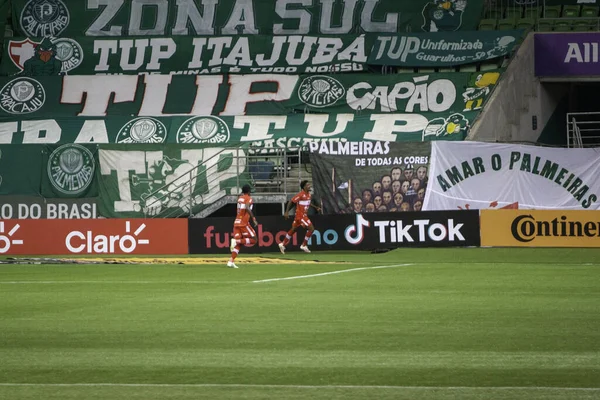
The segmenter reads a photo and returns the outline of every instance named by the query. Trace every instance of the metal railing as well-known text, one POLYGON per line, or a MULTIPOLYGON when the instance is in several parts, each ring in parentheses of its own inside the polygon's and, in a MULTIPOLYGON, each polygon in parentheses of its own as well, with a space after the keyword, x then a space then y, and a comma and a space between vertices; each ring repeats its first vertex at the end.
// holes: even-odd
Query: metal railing
POLYGON ((299 182, 308 176, 302 167, 302 148, 292 149, 270 149, 247 147, 236 148, 208 148, 203 150, 203 159, 194 166, 188 163, 175 167, 167 162, 161 163, 158 167, 163 168, 162 175, 167 176, 164 182, 154 182, 150 175, 146 178, 134 177, 133 185, 157 183, 161 186, 142 196, 139 208, 147 218, 205 217, 228 203, 235 203, 244 183, 250 183, 253 188, 253 195, 255 202, 270 203, 281 203, 282 209, 286 200, 298 192, 299 182))
POLYGON ((593 147, 600 147, 600 112, 582 112, 580 113, 567 113, 567 147, 570 148, 593 147))

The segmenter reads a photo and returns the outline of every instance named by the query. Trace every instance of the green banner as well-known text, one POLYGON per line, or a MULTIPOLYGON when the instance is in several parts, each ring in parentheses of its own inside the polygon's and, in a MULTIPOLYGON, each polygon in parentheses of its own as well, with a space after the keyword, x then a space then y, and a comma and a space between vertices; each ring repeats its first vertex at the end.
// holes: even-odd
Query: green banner
POLYGON ((317 73, 366 71, 367 50, 365 46, 365 35, 308 36, 304 35, 271 36, 263 35, 248 35, 244 36, 222 36, 204 37, 182 36, 152 38, 142 37, 112 38, 97 38, 81 36, 74 38, 63 37, 42 39, 30 38, 5 38, 4 43, 4 52, 0 65, 0 72, 4 75, 22 74, 26 76, 35 76, 69 74, 85 75, 104 74, 133 74, 150 73, 199 75, 204 74, 241 73, 317 73))
POLYGON ((39 196, 41 192, 41 183, 43 172, 43 153, 45 146, 17 145, 2 145, 0 148, 0 195, 15 195, 15 194, 39 196))
POLYGON ((313 182, 316 197, 321 198, 323 211, 327 214, 338 213, 421 211, 428 182, 429 160, 431 153, 431 143, 361 142, 357 143, 331 143, 327 145, 310 145, 310 156, 313 182))
POLYGON ((368 35, 367 40, 368 46, 371 50, 368 59, 368 64, 379 65, 389 65, 411 67, 421 67, 428 66, 439 67, 473 63, 505 56, 510 53, 523 34, 522 30, 511 30, 507 31, 476 31, 421 33, 403 33, 392 35, 368 35))
POLYGON ((0 145, 0 195, 26 195, 39 196, 47 198, 78 198, 95 197, 99 194, 94 182, 96 165, 96 145, 69 144, 59 145, 0 145))
MULTIPOLYGON (((352 141, 375 140, 407 142, 438 140, 464 140, 479 110, 461 112, 421 113, 394 113, 365 115, 359 114, 303 114, 259 116, 220 117, 210 116, 157 118, 149 117, 130 118, 118 117, 103 119, 70 118, 5 122, 0 122, 0 143, 25 144, 53 143, 57 144, 78 143, 115 143, 119 144, 154 143, 204 144, 217 147, 227 144, 238 144, 243 143, 262 148, 293 148, 317 141, 352 141)), ((477 106, 478 101, 474 100, 469 103, 473 108, 477 106)))
POLYGON ((140 1, 110 0, 12 0, 12 23, 19 36, 39 37, 114 36, 175 36, 255 34, 343 34, 365 32, 436 31, 475 30, 479 21, 484 2, 468 0, 324 0, 317 1, 295 0, 185 0, 170 1, 164 0, 140 1))
POLYGON ((167 217, 194 214, 225 196, 240 193, 243 185, 251 181, 246 160, 246 151, 242 148, 207 148, 201 145, 166 145, 158 147, 152 145, 110 146, 106 145, 101 147, 98 153, 99 165, 97 173, 100 194, 98 208, 101 215, 108 217, 145 217, 150 216, 167 217))
MULTIPOLYGON (((0 83, 0 119, 5 121, 42 118, 139 116, 158 117, 207 115, 224 116, 265 115, 286 115, 296 113, 387 113, 391 112, 414 113, 439 113, 451 111, 459 112, 466 109, 462 96, 479 74, 463 73, 413 74, 370 75, 364 74, 312 75, 256 74, 195 76, 183 75, 158 75, 66 76, 1 78, 0 83)), ((500 76, 496 71, 493 76, 500 76)))

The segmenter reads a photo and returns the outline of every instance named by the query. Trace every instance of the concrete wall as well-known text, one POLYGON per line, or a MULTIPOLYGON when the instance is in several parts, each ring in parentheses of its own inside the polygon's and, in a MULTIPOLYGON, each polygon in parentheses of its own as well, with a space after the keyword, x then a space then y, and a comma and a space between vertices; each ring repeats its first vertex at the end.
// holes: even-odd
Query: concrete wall
POLYGON ((542 85, 534 75, 534 33, 530 33, 521 45, 500 80, 498 85, 484 107, 482 112, 475 122, 466 140, 494 142, 536 142, 560 101, 568 92, 568 84, 562 84, 542 85), (533 129, 532 120, 534 116, 537 117, 537 129, 533 129))

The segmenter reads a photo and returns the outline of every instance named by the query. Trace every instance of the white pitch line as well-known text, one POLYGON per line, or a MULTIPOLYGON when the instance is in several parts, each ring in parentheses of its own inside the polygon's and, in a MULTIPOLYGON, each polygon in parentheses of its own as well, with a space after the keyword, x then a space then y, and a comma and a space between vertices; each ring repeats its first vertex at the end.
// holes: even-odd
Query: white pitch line
POLYGON ((588 387, 548 387, 526 386, 523 387, 515 386, 413 386, 375 385, 312 385, 258 384, 225 384, 211 383, 199 384, 137 383, 0 383, 0 387, 33 387, 37 386, 44 387, 161 387, 170 388, 174 387, 193 388, 219 387, 222 388, 269 388, 292 389, 381 389, 404 390, 448 390, 452 391, 469 390, 504 390, 508 391, 512 390, 535 391, 584 391, 593 392, 600 391, 600 388, 588 387))
POLYGON ((37 284, 226 284, 249 283, 253 283, 250 281, 115 281, 100 280, 96 281, 0 281, 0 285, 14 285, 37 284))
POLYGON ((275 278, 260 280, 256 280, 252 283, 262 283, 267 282, 288 280, 309 278, 343 273, 348 272, 359 271, 364 270, 375 269, 392 268, 404 266, 410 266, 414 264, 398 264, 396 265, 382 266, 368 267, 364 267, 333 271, 322 273, 306 275, 286 277, 280 278, 275 278))

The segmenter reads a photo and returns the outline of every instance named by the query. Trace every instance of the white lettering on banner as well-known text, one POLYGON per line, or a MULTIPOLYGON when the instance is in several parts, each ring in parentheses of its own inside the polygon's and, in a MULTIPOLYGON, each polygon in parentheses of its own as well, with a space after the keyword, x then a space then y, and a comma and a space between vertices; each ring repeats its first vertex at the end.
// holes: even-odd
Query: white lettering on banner
MULTIPOLYGON (((451 51, 456 53, 462 51, 467 51, 471 53, 474 51, 483 49, 483 44, 480 40, 470 41, 461 40, 456 42, 450 42, 443 39, 439 40, 423 39, 423 41, 417 37, 377 36, 378 45, 374 46, 378 49, 374 59, 381 59, 385 55, 392 60, 398 60, 405 63, 409 55, 416 54, 416 58, 420 60, 431 61, 465 61, 467 57, 457 57, 454 53, 447 56, 432 56, 425 53, 421 50, 436 51, 451 51)), ((486 53, 479 52, 476 57, 471 56, 470 58, 486 58, 486 53)))
MULTIPOLYGON (((64 200, 64 202, 48 202, 48 199, 42 203, 31 203, 33 202, 20 203, 16 200, 12 201, 12 196, 2 196, 5 203, 0 206, 1 214, 2 218, 29 219, 94 219, 98 218, 96 204, 93 203, 64 200)), ((14 196, 18 198, 22 196, 14 196)))
POLYGON ((172 75, 145 75, 144 80, 146 88, 140 109, 138 113, 139 116, 151 116, 156 117, 165 116, 188 115, 211 115, 217 100, 219 85, 222 83, 223 77, 219 75, 209 76, 197 76, 196 81, 196 96, 190 112, 186 113, 170 114, 166 114, 163 112, 166 102, 168 89, 172 79, 172 75), (212 103, 209 99, 213 99, 212 103))
POLYGON ((418 114, 385 114, 381 115, 373 114, 370 118, 375 123, 371 131, 365 133, 364 139, 379 141, 397 141, 397 136, 394 132, 402 133, 406 132, 422 132, 429 122, 427 118, 418 114), (405 122, 401 125, 397 125, 397 122, 405 122))
POLYGON ((210 35, 214 34, 214 30, 212 27, 216 12, 216 7, 219 0, 201 0, 200 4, 201 4, 203 11, 201 15, 196 5, 196 0, 176 0, 177 12, 176 21, 171 33, 173 35, 188 35, 192 34, 189 28, 190 24, 197 35, 210 35))
POLYGON ((118 188, 120 200, 114 201, 114 210, 117 212, 129 212, 134 211, 135 206, 139 206, 139 200, 132 200, 130 184, 130 172, 132 171, 136 174, 141 174, 146 172, 146 165, 162 157, 162 151, 151 152, 137 151, 99 151, 99 162, 102 175, 110 175, 115 171, 117 176, 118 188))
POLYGON ((532 209, 600 209, 600 182, 597 178, 600 174, 600 157, 595 149, 558 149, 519 145, 505 145, 469 142, 457 144, 448 142, 434 141, 432 147, 430 178, 423 205, 423 210, 490 209, 509 208, 532 209))
MULTIPOLYGON (((271 34, 270 30, 266 32, 260 32, 256 25, 256 12, 264 11, 259 8, 255 10, 255 6, 264 4, 249 0, 233 0, 233 5, 226 20, 222 26, 217 26, 216 21, 218 0, 175 0, 175 10, 169 10, 169 0, 132 0, 129 7, 124 7, 124 0, 85 0, 87 10, 101 10, 84 34, 88 36, 185 35, 202 35, 213 36, 219 34, 271 34), (142 17, 151 7, 154 11, 155 17, 151 26, 143 27, 142 17), (110 25, 115 20, 127 20, 129 25, 125 28, 120 25, 110 25), (170 12, 176 12, 175 20, 172 26, 167 26, 170 12)), ((275 0, 275 14, 281 19, 274 22, 272 31, 274 35, 293 34, 305 34, 309 33, 313 17, 318 18, 319 34, 348 34, 354 27, 354 21, 358 19, 361 30, 365 32, 398 32, 399 13, 386 13, 381 21, 373 21, 372 18, 381 0, 363 0, 364 7, 357 7, 358 0, 319 0, 318 6, 311 0, 275 0), (334 4, 337 9, 341 6, 341 17, 335 21, 333 17, 334 4), (359 19, 354 16, 360 11, 359 19), (283 28, 289 25, 297 28, 283 28)))
POLYGON ((130 13, 128 35, 132 36, 153 35, 159 35, 166 30, 169 8, 168 0, 132 0, 131 4, 130 13), (154 24, 153 28, 143 29, 142 27, 143 23, 142 18, 144 14, 144 7, 151 8, 155 11, 154 24))
POLYGON ((273 32, 275 35, 296 34, 305 34, 309 32, 310 29, 312 14, 305 9, 300 8, 288 9, 288 4, 299 5, 306 7, 312 5, 313 0, 276 0, 275 11, 278 16, 283 19, 298 19, 298 29, 287 29, 283 28, 284 24, 280 23, 274 24, 273 28, 273 32))
MULTIPOLYGON (((273 66, 278 62, 283 63, 282 58, 289 67, 306 65, 309 73, 308 68, 313 68, 338 61, 350 61, 356 63, 363 63, 367 61, 364 35, 359 36, 345 48, 342 39, 311 36, 274 36, 271 40, 271 54, 256 54, 253 61, 252 53, 248 37, 220 37, 198 38, 192 39, 193 53, 186 68, 197 69, 208 67, 223 66, 237 67, 241 66, 257 68, 255 72, 260 72, 257 67, 266 67, 273 66), (205 51, 212 51, 212 57, 205 56, 205 51), (315 49, 314 57, 310 58, 313 49, 315 49), (204 60, 209 60, 206 66, 204 60)), ((100 61, 96 67, 95 71, 107 71, 109 67, 108 53, 116 53, 117 45, 97 45, 98 42, 120 42, 124 40, 95 40, 95 45, 100 53, 100 61)), ((153 58, 154 49, 152 49, 151 54, 153 58)), ((289 72, 284 69, 280 72, 289 72)))
POLYGON ((323 138, 335 136, 345 132, 349 123, 354 121, 354 114, 336 114, 336 126, 333 131, 326 133, 325 130, 325 126, 329 120, 330 114, 304 114, 304 120, 308 125, 306 132, 309 136, 323 138))
POLYGON ((138 76, 134 75, 130 76, 112 76, 110 80, 102 76, 86 76, 68 75, 63 77, 63 86, 61 96, 61 103, 66 104, 81 104, 85 93, 87 95, 82 111, 76 115, 81 116, 106 116, 108 106, 111 98, 114 94, 113 103, 134 102, 138 81, 138 76))
POLYGON ((418 242, 424 242, 429 240, 437 242, 446 240, 450 242, 459 241, 465 241, 465 238, 461 232, 461 228, 465 225, 462 223, 455 224, 454 219, 449 219, 446 224, 438 223, 431 224, 430 220, 422 219, 414 220, 412 224, 406 224, 401 220, 379 221, 374 221, 374 226, 378 228, 379 238, 380 243, 392 243, 415 242, 415 237, 409 231, 414 227, 418 227, 418 242))
POLYGON ((86 32, 86 36, 102 36, 106 35, 111 36, 123 36, 123 26, 113 26, 106 30, 104 29, 115 17, 123 5, 125 0, 87 0, 87 8, 93 10, 102 9, 102 11, 96 19, 90 26, 86 32))
POLYGON ((569 63, 573 62, 582 63, 595 63, 599 62, 599 53, 598 49, 599 45, 596 41, 591 43, 588 42, 584 43, 568 43, 568 50, 563 63, 569 63))
POLYGON ((419 112, 442 112, 451 108, 456 99, 456 89, 454 83, 447 79, 440 79, 427 83, 429 76, 413 77, 414 82, 399 82, 388 92, 389 86, 377 86, 374 88, 367 82, 359 82, 348 89, 346 99, 348 104, 352 109, 359 110, 363 110, 367 109, 374 110, 379 107, 381 112, 395 112, 398 110, 397 101, 402 100, 409 100, 402 111, 413 113, 417 107, 419 112), (356 92, 365 93, 359 97, 356 92))
POLYGON ((94 219, 98 218, 97 211, 97 207, 95 203, 87 203, 79 204, 75 203, 71 205, 63 203, 48 203, 47 205, 45 218, 50 219, 94 219))
POLYGON ((233 75, 229 76, 230 91, 227 103, 225 109, 218 115, 246 115, 246 107, 248 103, 255 103, 265 101, 279 102, 290 99, 298 81, 299 77, 292 75, 284 75, 278 76, 274 79, 274 75, 268 74, 260 74, 256 75, 233 75), (259 92, 251 93, 251 89, 254 84, 260 82, 270 82, 274 80, 277 84, 277 88, 275 92, 259 92))
POLYGON ((137 238, 147 226, 142 223, 131 235, 131 221, 125 221, 125 235, 97 235, 90 231, 83 232, 79 231, 73 231, 68 234, 65 239, 65 244, 68 250, 72 253, 96 253, 113 254, 117 251, 128 253, 134 252, 138 245, 148 245, 150 240, 137 238))
POLYGON ((234 119, 234 129, 245 129, 246 125, 248 126, 246 135, 241 137, 240 141, 250 142, 268 140, 272 138, 274 134, 270 134, 271 125, 273 125, 273 129, 285 129, 287 118, 286 116, 241 116, 234 119))
MULTIPOLYGON (((113 103, 134 102, 140 76, 134 75, 118 75, 109 77, 99 76, 64 76, 61 104, 83 104, 82 110, 77 116, 106 116, 112 94, 114 93, 113 103)), ((196 76, 196 93, 194 103, 187 107, 188 112, 167 114, 163 112, 168 95, 173 75, 144 75, 143 80, 145 88, 138 116, 152 116, 215 115, 213 111, 217 102, 219 87, 223 82, 223 75, 196 76)), ((290 99, 299 77, 298 75, 249 74, 251 75, 229 75, 228 82, 230 86, 228 99, 223 112, 217 115, 246 115, 246 104, 264 101, 271 101, 278 102, 290 99), (251 93, 252 85, 260 82, 272 82, 277 84, 277 90, 273 92, 261 92, 251 93)), ((177 104, 182 108, 186 108, 185 104, 177 104)))
POLYGON ((62 129, 55 120, 45 120, 41 121, 21 121, 21 130, 24 132, 23 137, 23 143, 33 144, 52 143, 57 143, 60 141, 62 129), (41 131, 35 128, 41 125, 44 129, 41 131))
POLYGON ((348 142, 322 141, 320 142, 313 142, 309 143, 309 149, 311 153, 314 153, 330 155, 384 155, 390 152, 389 142, 371 142, 367 141, 363 142, 348 142))

